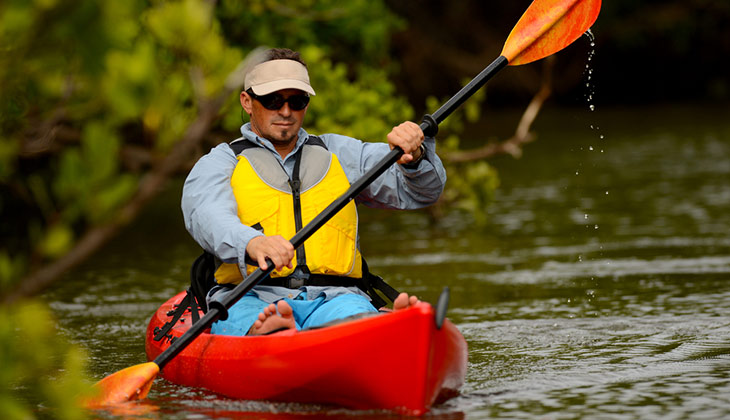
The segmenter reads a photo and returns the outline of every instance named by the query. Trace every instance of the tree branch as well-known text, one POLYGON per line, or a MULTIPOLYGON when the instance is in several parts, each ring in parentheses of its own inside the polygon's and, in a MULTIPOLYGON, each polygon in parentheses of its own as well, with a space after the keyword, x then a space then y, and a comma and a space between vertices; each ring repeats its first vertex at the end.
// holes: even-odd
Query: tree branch
POLYGON ((475 149, 443 153, 441 157, 444 161, 451 163, 459 163, 486 159, 501 154, 508 154, 516 158, 522 157, 522 149, 524 145, 535 140, 535 136, 530 129, 543 105, 552 92, 552 71, 554 67, 554 57, 548 57, 543 64, 543 76, 541 86, 525 110, 512 137, 502 142, 490 142, 483 146, 475 149))

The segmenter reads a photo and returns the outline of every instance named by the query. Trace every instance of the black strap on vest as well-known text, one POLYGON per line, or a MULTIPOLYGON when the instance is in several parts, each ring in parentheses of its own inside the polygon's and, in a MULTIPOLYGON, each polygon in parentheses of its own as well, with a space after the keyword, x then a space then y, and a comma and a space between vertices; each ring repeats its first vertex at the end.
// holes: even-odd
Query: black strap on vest
MULTIPOLYGON (((303 151, 302 153, 303 148, 301 148, 296 152, 295 162, 291 178, 289 182, 291 188, 293 201, 295 224, 295 232, 300 231, 303 227, 303 223, 301 211, 301 188, 300 169, 303 151)), ((296 250, 297 266, 304 269, 303 275, 309 275, 309 271, 306 262, 306 257, 304 243, 298 248, 296 250)))
MULTIPOLYGON (((303 222, 301 214, 301 186, 300 169, 303 151, 303 146, 297 150, 295 157, 295 162, 292 174, 289 180, 293 201, 295 221, 295 230, 297 232, 303 228, 303 222)), ((305 280, 311 276, 307 263, 305 249, 303 243, 296 251, 297 264, 294 273, 290 276, 294 284, 299 284, 299 280, 305 280)), ((245 149, 261 147, 255 143, 245 138, 230 143, 230 146, 236 155, 241 154, 245 149)), ((310 145, 322 147, 326 150, 328 149, 320 137, 310 135, 305 141, 304 145, 310 145)), ((257 265, 248 256, 245 261, 251 265, 257 265)))
MULTIPOLYGON (((399 292, 388 284, 380 277, 370 273, 366 263, 363 258, 363 277, 359 279, 345 277, 311 274, 306 264, 306 255, 303 244, 297 251, 297 268, 290 276, 282 278, 268 278, 259 283, 263 285, 278 286, 296 289, 303 286, 340 286, 349 287, 356 286, 368 294, 377 308, 384 307, 386 303, 378 292, 382 293, 386 298, 392 301, 398 296, 399 292)), ((297 231, 302 229, 300 193, 300 169, 303 147, 298 150, 290 183, 294 203, 295 225, 297 231)), ((233 141, 230 145, 236 156, 247 149, 261 146, 247 139, 233 141)), ((326 146, 320 137, 310 135, 305 142, 306 145, 320 146, 327 150, 326 146)), ((248 255, 245 261, 250 265, 258 265, 248 255)))

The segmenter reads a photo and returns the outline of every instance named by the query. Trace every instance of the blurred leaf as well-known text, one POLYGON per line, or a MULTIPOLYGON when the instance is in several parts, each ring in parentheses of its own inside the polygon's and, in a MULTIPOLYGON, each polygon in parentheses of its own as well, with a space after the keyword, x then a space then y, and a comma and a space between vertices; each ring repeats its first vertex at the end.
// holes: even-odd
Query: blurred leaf
POLYGON ((123 175, 116 179, 110 180, 98 193, 94 195, 87 210, 89 220, 93 223, 100 223, 106 221, 114 215, 114 210, 118 208, 130 198, 136 192, 138 182, 136 177, 131 175, 123 175))
POLYGON ((47 257, 56 258, 66 253, 70 249, 73 244, 73 233, 69 227, 61 223, 56 223, 48 228, 46 231, 45 236, 39 246, 41 254, 47 257))
POLYGON ((467 210, 473 217, 476 224, 482 226, 486 224, 488 220, 487 206, 493 200, 494 194, 499 184, 499 179, 496 170, 486 162, 482 161, 477 161, 463 166, 456 177, 451 177, 450 180, 455 180, 452 184, 453 189, 458 192, 458 196, 454 197, 457 206, 462 209, 467 210))
POLYGON ((0 371, 0 411, 3 415, 3 419, 24 419, 49 416, 62 419, 84 419, 86 415, 79 405, 80 398, 90 392, 90 384, 83 376, 86 356, 78 347, 69 345, 57 332, 48 308, 36 302, 25 302, 0 307, 0 363, 3 367, 0 371), (32 412, 43 406, 45 411, 42 416, 32 412))

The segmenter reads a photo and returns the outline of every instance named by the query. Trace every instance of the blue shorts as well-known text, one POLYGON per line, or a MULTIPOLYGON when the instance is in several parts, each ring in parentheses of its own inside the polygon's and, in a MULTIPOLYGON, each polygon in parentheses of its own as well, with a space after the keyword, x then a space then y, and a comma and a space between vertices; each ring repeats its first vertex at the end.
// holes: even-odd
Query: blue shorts
MULTIPOLYGON (((302 293, 294 299, 283 298, 292 308, 297 330, 321 325, 338 319, 342 319, 353 315, 370 312, 378 312, 366 297, 355 294, 345 294, 336 296, 326 301, 324 296, 320 296, 312 300, 307 300, 306 293, 302 293)), ((260 300, 255 293, 249 292, 229 309, 229 318, 224 321, 220 320, 212 324, 211 333, 216 334, 240 336, 246 335, 249 330, 260 314, 269 303, 260 300)))

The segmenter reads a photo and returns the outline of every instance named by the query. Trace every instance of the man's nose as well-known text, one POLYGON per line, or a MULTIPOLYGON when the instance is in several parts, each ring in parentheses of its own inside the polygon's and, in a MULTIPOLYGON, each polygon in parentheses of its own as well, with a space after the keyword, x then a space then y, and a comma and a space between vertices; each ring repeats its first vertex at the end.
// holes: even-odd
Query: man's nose
POLYGON ((279 114, 283 116, 286 116, 291 115, 292 111, 290 107, 288 102, 285 102, 281 108, 279 110, 279 114))

